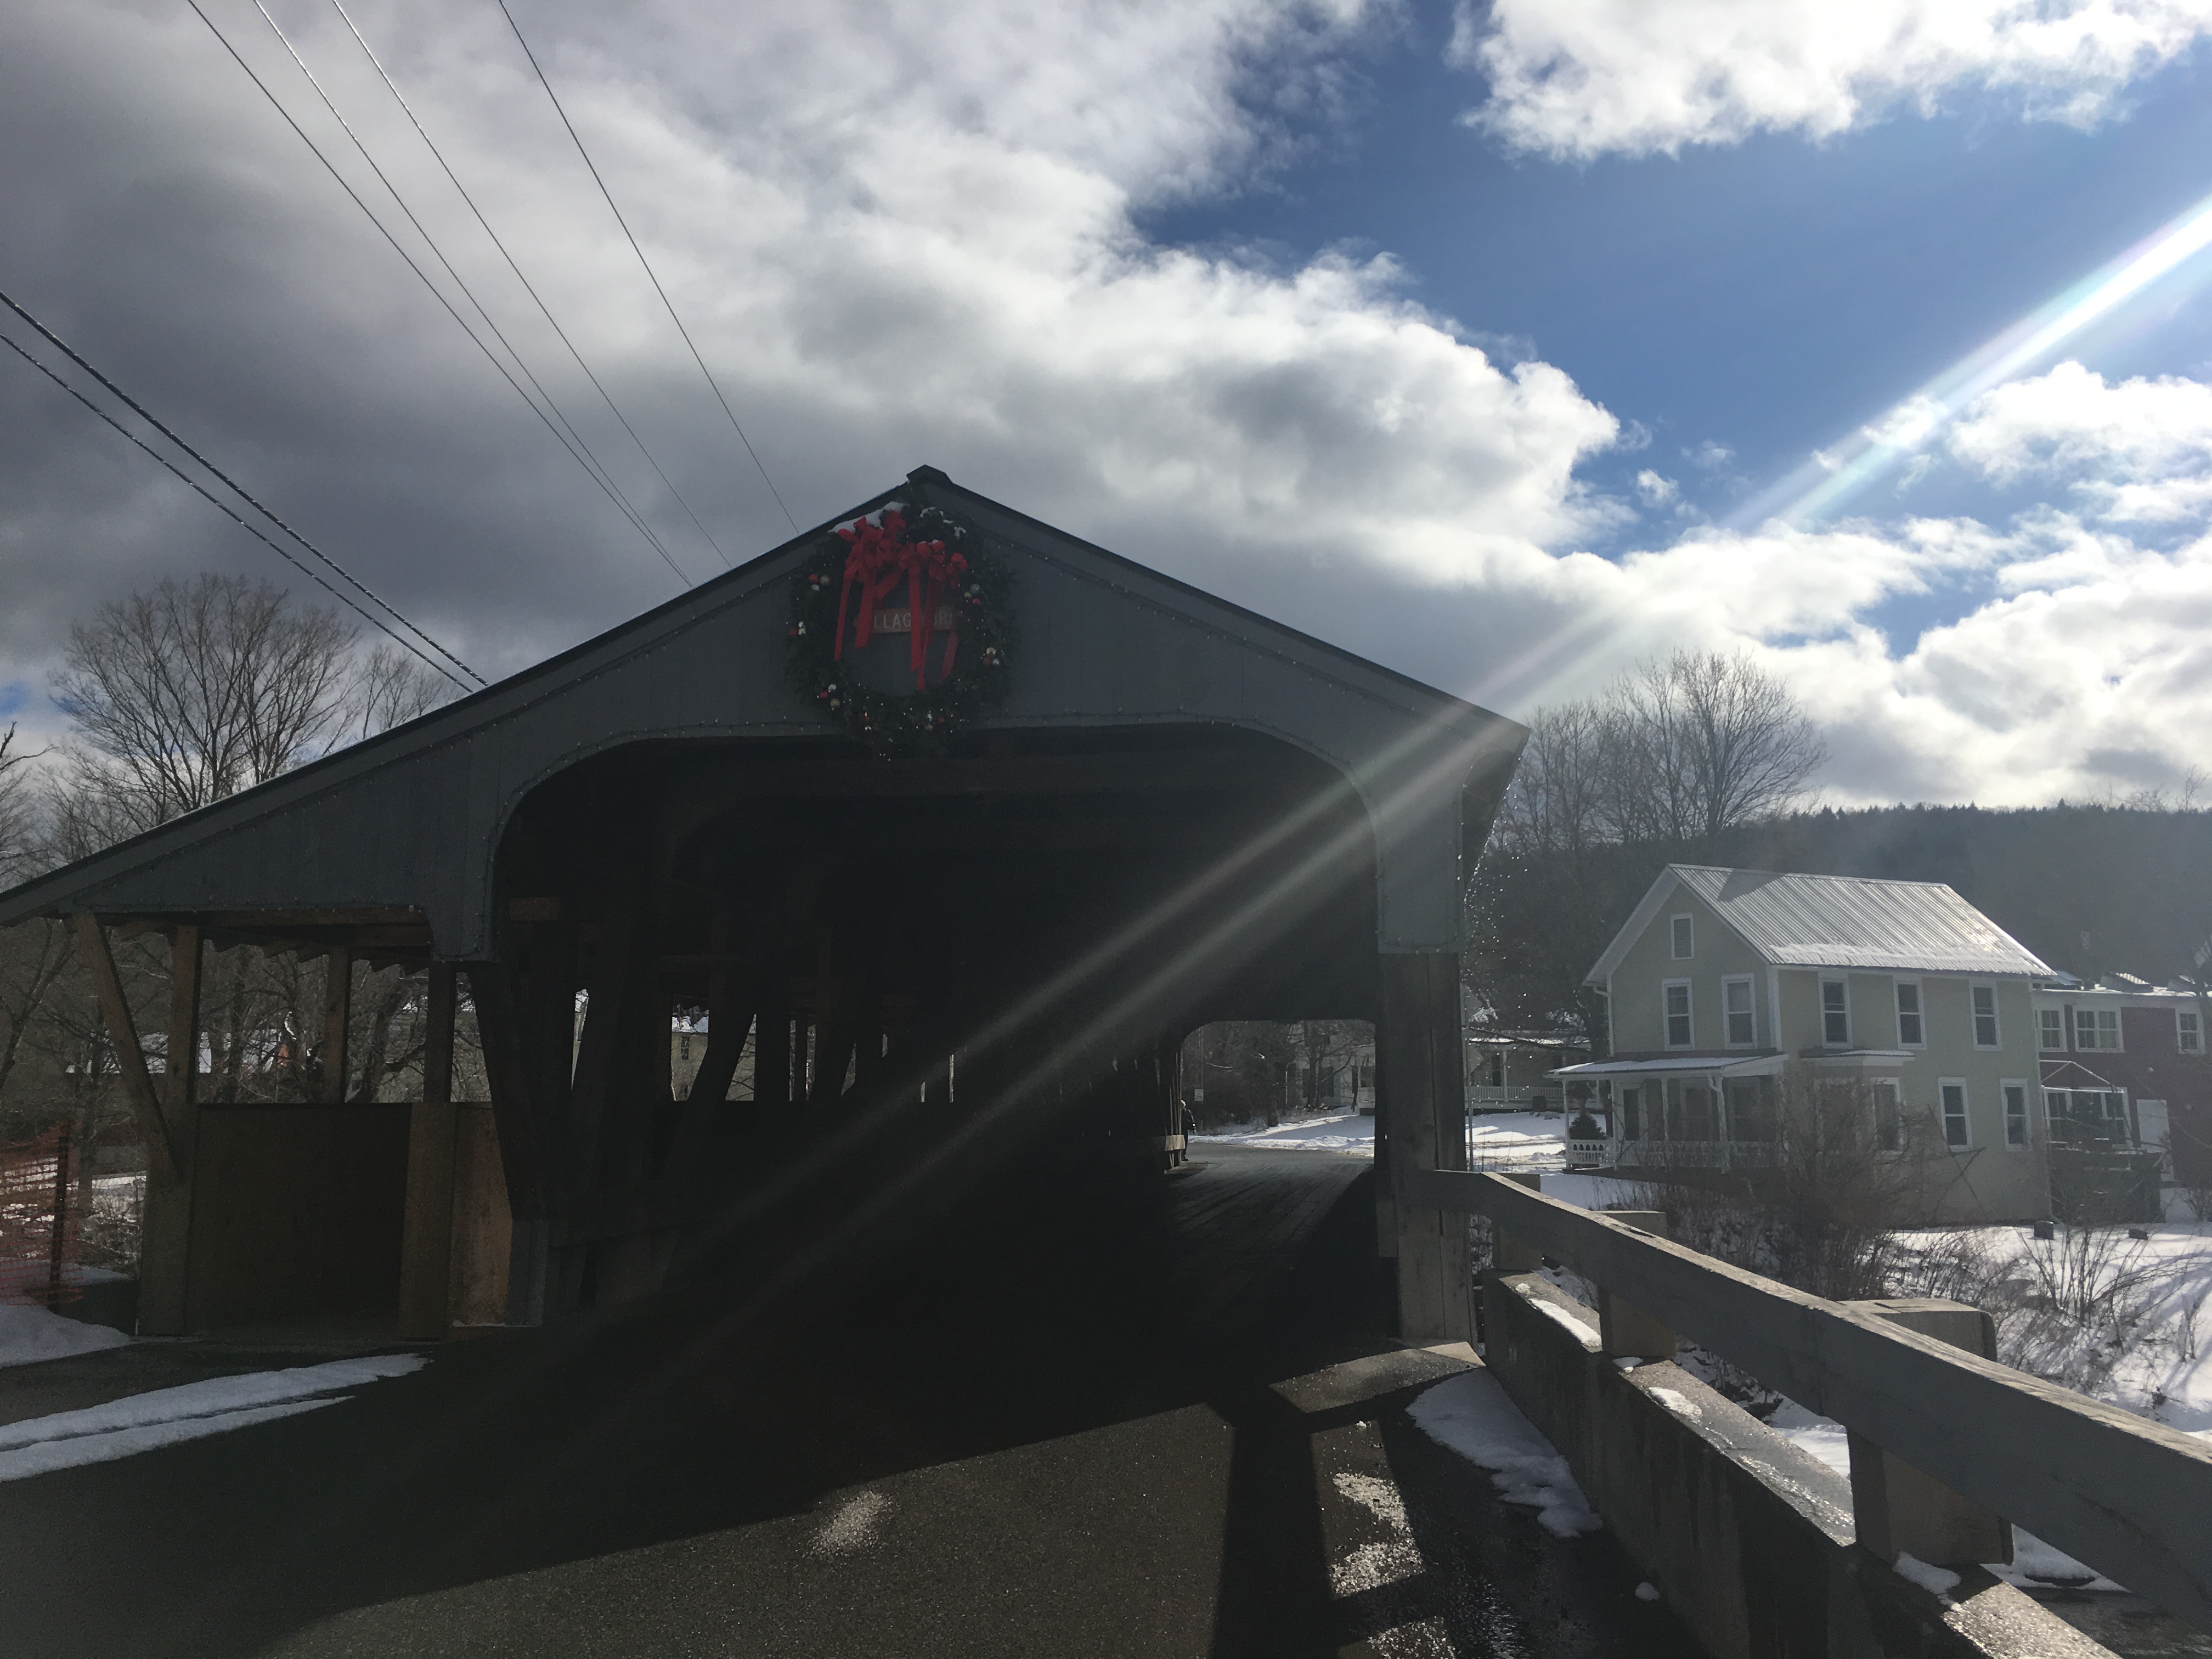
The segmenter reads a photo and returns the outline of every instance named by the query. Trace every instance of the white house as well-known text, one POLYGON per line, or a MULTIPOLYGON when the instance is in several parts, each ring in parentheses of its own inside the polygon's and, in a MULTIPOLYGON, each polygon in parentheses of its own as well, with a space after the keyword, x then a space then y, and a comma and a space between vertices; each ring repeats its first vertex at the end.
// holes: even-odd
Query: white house
POLYGON ((1787 1066, 1865 1085, 1885 1145, 1929 1146, 1939 1162, 1928 1185, 1934 1219, 1967 1221, 2032 1218, 2048 1213, 2048 1132, 2041 1109, 2035 985, 2052 970, 1945 884, 1674 865, 1662 872, 1585 980, 1606 999, 1609 1058, 1555 1073, 1565 1085, 1583 1084, 1607 1127, 1612 1161, 1626 1167, 1754 1167, 1774 1161, 1777 1085, 1787 1066))

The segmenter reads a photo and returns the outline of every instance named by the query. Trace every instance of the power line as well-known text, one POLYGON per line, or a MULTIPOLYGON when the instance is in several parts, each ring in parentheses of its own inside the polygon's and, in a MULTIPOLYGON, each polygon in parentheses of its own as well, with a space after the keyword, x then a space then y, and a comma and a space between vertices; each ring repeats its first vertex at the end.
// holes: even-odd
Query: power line
POLYGON ((666 549, 599 458, 537 377, 386 174, 261 0, 254 0, 256 8, 367 165, 471 305, 558 422, 589 471, 677 574, 689 583, 666 549))
POLYGON ((726 567, 731 563, 726 553, 654 457, 593 372, 461 181, 340 0, 330 1, 463 200, 584 374, 672 495, 726 567))
MULTIPOLYGON (((161 454, 100 407, 48 365, 41 362, 13 337, 0 331, 0 344, 4 344, 103 421, 108 424, 243 528, 270 548, 304 574, 377 629, 465 693, 471 689, 469 684, 422 650, 410 641, 394 630, 386 623, 366 610, 353 598, 333 586, 320 574, 301 562, 297 556, 246 520, 230 506, 219 499, 198 481, 188 476, 168 458, 161 454)), ((484 683, 480 677, 434 641, 428 641, 434 648, 462 668, 481 687, 484 683)), ((407 627, 425 640, 429 638, 402 617, 407 627)), ((337 569, 335 563, 318 551, 317 556, 337 569)), ((9 301, 9 305, 21 314, 21 310, 9 301)), ((33 327, 40 327, 33 319, 33 327)), ((288 529, 287 533, 297 535, 288 529)), ((400 614, 393 611, 395 617, 400 614)))
POLYGON ((695 360, 748 454, 794 532, 800 528, 771 480, 728 400, 708 368, 598 170, 504 0, 495 0, 584 161, 695 360))
POLYGON ((690 581, 657 538, 522 388, 520 383, 407 251, 251 67, 196 0, 185 1, 272 106, 438 301, 547 428, 655 549, 687 587, 690 581))

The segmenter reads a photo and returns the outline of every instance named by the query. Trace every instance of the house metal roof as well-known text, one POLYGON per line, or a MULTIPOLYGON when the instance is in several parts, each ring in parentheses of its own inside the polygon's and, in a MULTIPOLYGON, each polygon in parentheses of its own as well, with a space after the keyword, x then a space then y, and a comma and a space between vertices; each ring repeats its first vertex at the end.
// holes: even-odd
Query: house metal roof
POLYGON ((1672 865, 1658 878, 1586 981, 1601 985, 1677 887, 1693 892, 1763 958, 1775 966, 1967 974, 2000 977, 2045 977, 2051 969, 1944 884, 1672 865))

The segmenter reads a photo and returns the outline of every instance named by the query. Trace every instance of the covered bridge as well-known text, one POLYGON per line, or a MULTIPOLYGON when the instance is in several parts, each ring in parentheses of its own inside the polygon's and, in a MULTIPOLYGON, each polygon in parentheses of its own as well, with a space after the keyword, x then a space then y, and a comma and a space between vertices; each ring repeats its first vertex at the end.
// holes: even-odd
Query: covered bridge
POLYGON ((1218 1018, 1369 1018, 1378 1024, 1380 1249, 1397 1257, 1401 1333, 1437 1340, 1469 1334, 1465 1218, 1390 1201, 1408 1170, 1464 1162, 1459 981, 1463 886, 1523 740, 1515 724, 1054 530, 921 468, 891 492, 580 647, 415 721, 1 895, 0 923, 44 914, 76 919, 151 1152, 141 1328, 175 1333, 305 1306, 343 1283, 396 1284, 403 1330, 435 1335, 468 1304, 477 1319, 528 1324, 649 1288, 684 1260, 739 1272, 833 1258, 841 1241, 883 1237, 997 1172, 1155 1168, 1182 1149, 1177 1054, 1188 1032, 1218 1018), (343 1047, 354 963, 398 963, 428 972, 430 1038, 419 1103, 380 1109, 335 1101, 259 1109, 250 1137, 195 1096, 193 1067, 151 1077, 107 948, 111 929, 161 932, 173 945, 165 1052, 197 1054, 203 951, 250 945, 328 958, 327 1042, 343 1047), (455 1105, 451 1053, 459 975, 482 1036, 489 1109, 455 1105), (668 1031, 675 1007, 706 1007, 711 1041, 687 1098, 671 1091, 668 1031), (313 1212, 320 1260, 272 1267, 262 1216, 313 1212), (751 1099, 727 1098, 742 1051, 755 1079, 751 1099))

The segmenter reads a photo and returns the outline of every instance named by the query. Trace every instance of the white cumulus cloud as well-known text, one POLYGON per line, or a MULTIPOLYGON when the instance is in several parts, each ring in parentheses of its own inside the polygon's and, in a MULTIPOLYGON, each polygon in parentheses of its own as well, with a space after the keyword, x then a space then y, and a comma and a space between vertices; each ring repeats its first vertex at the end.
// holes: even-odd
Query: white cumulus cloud
POLYGON ((2063 479, 2104 520, 2116 522, 2168 523, 2192 519, 2212 508, 2212 386, 2185 377, 2135 378, 2112 384, 2078 363, 2068 361, 2041 375, 2007 383, 1977 400, 1949 434, 1953 454, 1985 477, 2004 483, 2037 477, 2063 479))
POLYGON ((1957 90, 2002 94, 2027 117, 2087 125, 2105 117, 2130 84, 2178 57, 2212 25, 2209 0, 1496 0, 1485 9, 1462 0, 1452 48, 1453 60, 1488 77, 1489 97, 1470 118, 1513 147, 1564 159, 1677 152, 1686 145, 1732 143, 1760 131, 1795 131, 1816 139, 1833 136, 1902 106, 1929 112, 1957 90))

